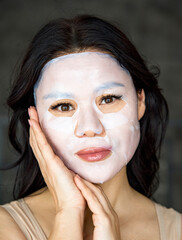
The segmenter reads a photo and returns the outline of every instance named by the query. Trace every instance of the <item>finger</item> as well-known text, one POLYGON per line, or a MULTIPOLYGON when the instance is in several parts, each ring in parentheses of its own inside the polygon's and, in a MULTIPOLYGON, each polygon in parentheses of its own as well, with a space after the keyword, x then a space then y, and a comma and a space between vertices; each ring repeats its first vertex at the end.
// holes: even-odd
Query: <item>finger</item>
MULTIPOLYGON (((36 138, 31 125, 32 125, 30 120, 28 120, 29 124, 30 124, 29 135, 29 139, 30 145, 33 151, 35 156, 39 163, 40 166, 40 162, 39 158, 40 159, 44 160, 43 159, 42 155, 38 147, 36 138)), ((36 109, 32 106, 31 105, 29 109, 28 107, 28 111, 30 119, 33 119, 37 121, 38 119, 38 115, 34 112, 37 112, 33 110, 36 109)))
POLYGON ((37 121, 38 122, 39 121, 38 114, 35 108, 36 107, 30 106, 30 108, 28 110, 29 115, 30 119, 33 119, 37 121))
POLYGON ((109 214, 111 213, 109 212, 113 212, 113 209, 109 201, 109 200, 105 194, 103 190, 100 186, 95 185, 83 179, 81 179, 84 184, 95 194, 102 205, 105 211, 109 214))
POLYGON ((35 138, 37 144, 36 144, 38 149, 39 149, 40 154, 42 155, 42 159, 46 159, 45 160, 50 162, 53 159, 59 163, 61 167, 65 167, 65 166, 61 160, 58 161, 58 158, 53 151, 46 138, 41 128, 39 123, 37 111, 36 111, 35 107, 30 107, 28 111, 29 113, 30 118, 29 122, 32 128, 35 138))
POLYGON ((47 183, 48 187, 50 186, 47 176, 47 164, 42 155, 37 145, 37 141, 35 137, 35 135, 33 131, 32 127, 30 127, 30 140, 32 149, 37 160, 41 171, 45 181, 47 183))
POLYGON ((48 187, 49 187, 49 181, 47 179, 46 163, 43 158, 41 152, 40 152, 38 147, 37 144, 35 136, 33 131, 31 127, 30 128, 30 144, 36 159, 39 165, 40 169, 45 181, 46 182, 48 187))
MULTIPOLYGON (((53 159, 56 159, 56 156, 48 142, 44 134, 41 129, 39 124, 36 120, 32 119, 30 120, 29 120, 32 127, 33 132, 35 137, 36 142, 40 152, 44 160, 45 158, 46 162, 52 162, 53 159)), ((59 161, 62 166, 64 165, 62 161, 59 161)))
POLYGON ((69 169, 65 166, 63 162, 53 151, 40 127, 39 123, 33 119, 29 119, 33 132, 32 136, 36 137, 35 138, 35 141, 34 148, 40 158, 41 159, 38 159, 39 164, 43 171, 45 171, 47 176, 52 174, 56 175, 56 171, 58 175, 59 173, 59 180, 66 184, 69 183, 73 183, 73 173, 72 175, 69 169), (40 151, 40 156, 39 154, 40 151), (71 175, 71 179, 70 177, 71 175))
MULTIPOLYGON (((30 140, 32 149, 37 160, 43 176, 48 185, 50 184, 47 182, 47 178, 48 178, 47 174, 49 174, 49 170, 48 169, 50 168, 49 165, 44 158, 37 144, 37 141, 33 130, 31 126, 30 129, 30 140)), ((51 164, 52 162, 51 166, 54 167, 54 162, 52 159, 51 164)), ((57 166, 56 167, 57 169, 57 166)))
MULTIPOLYGON (((56 158, 56 156, 48 142, 40 126, 37 112, 35 108, 36 107, 31 106, 29 109, 29 114, 31 119, 30 120, 31 125, 32 123, 32 127, 34 134, 36 140, 37 146, 38 147, 41 154, 44 160, 45 159, 47 160, 51 159, 56 158)), ((62 164, 64 165, 63 162, 62 164)))
MULTIPOLYGON (((41 147, 39 143, 40 142, 45 146, 47 146, 46 149, 50 154, 49 153, 49 157, 52 157, 52 159, 55 155, 52 149, 48 143, 46 138, 40 127, 38 120, 38 116, 36 111, 34 107, 30 107, 28 110, 30 118, 29 122, 30 126, 30 143, 33 149, 39 163, 40 163, 40 160, 45 162, 44 159, 44 155, 46 155, 42 153, 45 151, 41 151, 41 147), (39 132, 39 136, 41 136, 41 139, 40 137, 38 138, 36 134, 37 134, 37 128, 39 132)), ((47 156, 47 151, 46 154, 47 156)))
MULTIPOLYGON (((51 159, 51 164, 47 163, 37 145, 37 141, 34 133, 32 127, 30 127, 30 131, 31 145, 32 149, 37 160, 42 174, 47 185, 50 191, 53 185, 52 179, 50 179, 50 176, 53 175, 52 173, 53 171, 55 176, 56 174, 56 170, 58 170, 57 163, 55 165, 55 159, 51 159)), ((59 178, 64 184, 66 178, 63 176, 66 174, 60 174, 59 173, 59 178)), ((68 172, 68 170, 66 168, 66 166, 64 170, 63 170, 62 166, 61 169, 62 173, 64 172, 68 172)), ((54 191, 52 191, 52 194, 54 194, 54 191)), ((61 161, 61 159, 58 160, 61 161)))
POLYGON ((37 145, 37 142, 32 128, 30 126, 30 132, 29 130, 30 134, 30 144, 34 154, 41 168, 42 164, 43 158, 41 153, 37 145))
POLYGON ((89 207, 92 212, 97 215, 105 215, 106 213, 101 203, 96 195, 84 182, 77 174, 74 179, 77 186, 81 192, 83 196, 86 200, 89 207))

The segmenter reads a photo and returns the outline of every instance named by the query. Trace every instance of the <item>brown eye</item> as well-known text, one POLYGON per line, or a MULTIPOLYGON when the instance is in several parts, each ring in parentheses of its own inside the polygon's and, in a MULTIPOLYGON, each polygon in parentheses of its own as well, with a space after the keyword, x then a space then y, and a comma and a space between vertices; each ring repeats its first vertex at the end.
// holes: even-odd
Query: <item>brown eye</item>
POLYGON ((125 105, 127 103, 123 100, 123 96, 121 95, 107 94, 109 95, 98 96, 96 99, 96 104, 101 112, 106 113, 111 113, 120 111, 125 105))
POLYGON ((107 103, 105 104, 110 103, 114 101, 113 97, 108 97, 104 99, 103 98, 102 103, 104 102, 107 103))
POLYGON ((71 104, 67 103, 59 103, 53 106, 51 106, 51 110, 56 110, 61 112, 65 112, 73 110, 74 108, 71 104))
POLYGON ((65 111, 69 111, 73 109, 71 105, 67 104, 61 104, 58 108, 58 110, 65 111))
POLYGON ((49 111, 54 115, 57 117, 69 117, 73 116, 73 115, 77 109, 77 105, 76 102, 70 99, 66 99, 62 100, 59 100, 55 102, 49 107, 49 111))
POLYGON ((122 97, 122 96, 108 95, 107 96, 103 96, 101 100, 101 104, 100 102, 101 105, 108 104, 115 102, 117 100, 121 99, 122 97))

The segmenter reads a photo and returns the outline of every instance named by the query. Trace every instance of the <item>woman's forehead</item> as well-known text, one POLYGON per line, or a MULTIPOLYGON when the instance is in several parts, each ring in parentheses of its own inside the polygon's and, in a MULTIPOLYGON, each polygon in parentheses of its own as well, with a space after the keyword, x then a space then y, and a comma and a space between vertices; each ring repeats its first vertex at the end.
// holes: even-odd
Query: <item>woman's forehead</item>
MULTIPOLYGON (((111 59, 116 63, 118 64, 118 61, 113 57, 114 56, 108 53, 98 52, 91 51, 93 52, 87 51, 89 52, 83 52, 67 54, 60 56, 57 57, 53 59, 46 63, 42 70, 43 71, 47 68, 54 63, 57 63, 58 61, 69 60, 69 59, 74 61, 74 64, 79 63, 80 58, 81 59, 84 59, 85 62, 89 61, 94 58, 101 59, 106 59, 106 58, 111 60, 111 59)), ((72 61, 69 62, 72 63, 72 61)))
POLYGON ((59 82, 60 80, 65 81, 63 80, 70 81, 74 84, 74 80, 83 80, 84 77, 84 82, 88 82, 90 78, 93 82, 98 80, 103 83, 105 78, 109 82, 113 81, 112 77, 118 77, 126 75, 129 75, 128 71, 124 69, 120 66, 115 58, 108 54, 96 52, 84 52, 82 53, 78 53, 70 54, 55 58, 46 64, 42 72, 41 79, 39 80, 43 79, 49 81, 55 81, 54 80, 59 82), (94 80, 95 77, 95 81, 94 80))
POLYGON ((83 93, 83 91, 93 92, 95 93, 102 90, 119 87, 125 87, 132 86, 132 82, 131 77, 127 70, 123 69, 114 58, 110 55, 105 53, 95 52, 84 52, 82 53, 78 53, 70 54, 55 58, 46 64, 43 70, 39 84, 35 88, 35 92, 38 87, 38 94, 45 97, 57 94, 58 91, 64 93, 83 93))

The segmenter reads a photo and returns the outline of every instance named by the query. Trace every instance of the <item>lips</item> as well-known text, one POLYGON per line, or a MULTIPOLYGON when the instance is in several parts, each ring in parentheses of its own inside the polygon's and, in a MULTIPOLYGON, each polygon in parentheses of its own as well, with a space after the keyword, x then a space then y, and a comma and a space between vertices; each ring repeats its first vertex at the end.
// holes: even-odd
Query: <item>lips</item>
POLYGON ((87 148, 79 151, 75 154, 78 155, 82 160, 90 162, 95 162, 99 161, 104 160, 110 156, 112 152, 111 153, 111 148, 98 147, 100 148, 90 147, 92 148, 87 148))

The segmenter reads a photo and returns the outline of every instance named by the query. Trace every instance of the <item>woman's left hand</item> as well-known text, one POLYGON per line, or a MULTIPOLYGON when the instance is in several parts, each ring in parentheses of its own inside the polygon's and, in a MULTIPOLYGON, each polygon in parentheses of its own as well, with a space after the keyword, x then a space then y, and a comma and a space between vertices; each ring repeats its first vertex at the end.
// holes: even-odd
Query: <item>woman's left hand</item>
POLYGON ((101 187, 95 185, 81 178, 77 175, 75 177, 75 182, 77 186, 81 192, 87 202, 89 208, 93 214, 92 216, 94 228, 93 236, 93 240, 121 240, 120 235, 120 229, 118 216, 112 207, 107 197, 104 193, 101 187))

